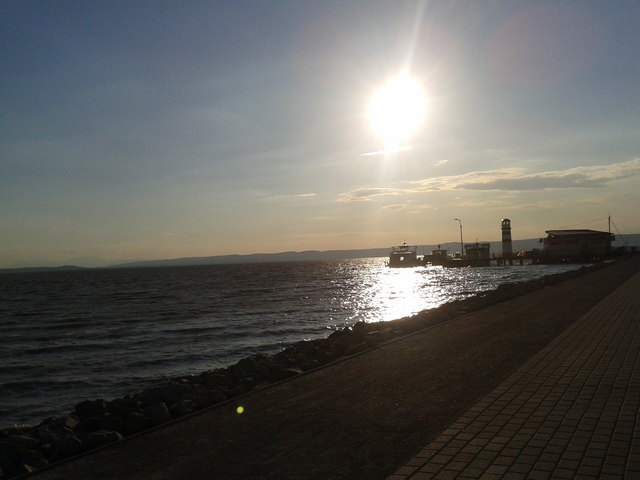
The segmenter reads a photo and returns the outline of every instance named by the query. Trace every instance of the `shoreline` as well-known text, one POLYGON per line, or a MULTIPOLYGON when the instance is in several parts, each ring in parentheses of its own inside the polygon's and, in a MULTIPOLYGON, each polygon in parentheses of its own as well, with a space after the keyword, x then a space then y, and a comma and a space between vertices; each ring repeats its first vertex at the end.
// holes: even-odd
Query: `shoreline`
POLYGON ((49 419, 32 429, 3 429, 4 436, 0 440, 5 446, 12 437, 23 442, 22 453, 16 446, 13 460, 14 468, 3 466, 8 478, 32 467, 36 469, 123 438, 145 436, 152 431, 146 429, 174 421, 167 428, 175 427, 183 417, 187 421, 204 413, 222 409, 224 405, 230 405, 234 398, 245 398, 285 389, 293 383, 283 380, 322 375, 333 369, 342 369, 349 359, 360 361, 371 353, 382 350, 437 325, 445 331, 456 327, 445 326, 448 322, 533 292, 543 293, 543 289, 599 271, 606 270, 626 262, 615 262, 611 264, 600 264, 525 282, 506 285, 470 298, 449 303, 435 309, 425 311, 413 316, 389 322, 359 323, 352 328, 337 331, 325 339, 299 342, 279 353, 272 356, 259 355, 243 359, 229 367, 171 379, 163 386, 151 388, 132 396, 107 402, 100 400, 80 402, 71 415, 54 420, 49 419))

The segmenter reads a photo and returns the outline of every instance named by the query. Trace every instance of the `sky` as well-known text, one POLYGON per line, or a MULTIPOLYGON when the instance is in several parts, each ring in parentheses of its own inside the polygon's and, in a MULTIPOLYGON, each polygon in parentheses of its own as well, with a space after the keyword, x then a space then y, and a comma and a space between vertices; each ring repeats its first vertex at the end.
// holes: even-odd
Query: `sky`
POLYGON ((606 230, 608 214, 622 233, 640 233, 640 6, 637 1, 405 1, 345 0, 121 1, 54 1, 4 0, 0 5, 0 267, 73 264, 98 266, 132 260, 292 251, 375 248, 407 243, 425 245, 457 241, 462 222, 465 242, 500 240, 500 219, 511 218, 513 239, 542 238, 547 229, 580 228, 606 230), (405 73, 421 85, 425 112, 417 129, 396 149, 389 150, 368 117, 372 98, 388 80, 405 73))

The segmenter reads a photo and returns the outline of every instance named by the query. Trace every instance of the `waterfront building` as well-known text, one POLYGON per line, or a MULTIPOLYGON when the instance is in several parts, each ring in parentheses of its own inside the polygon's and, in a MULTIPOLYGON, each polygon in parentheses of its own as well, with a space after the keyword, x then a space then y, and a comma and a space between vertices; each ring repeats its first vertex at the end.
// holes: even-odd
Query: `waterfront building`
POLYGON ((549 230, 545 232, 548 236, 544 240, 543 252, 542 253, 545 258, 557 261, 588 261, 597 260, 610 255, 612 242, 615 238, 612 233, 592 230, 580 229, 582 230, 549 230))

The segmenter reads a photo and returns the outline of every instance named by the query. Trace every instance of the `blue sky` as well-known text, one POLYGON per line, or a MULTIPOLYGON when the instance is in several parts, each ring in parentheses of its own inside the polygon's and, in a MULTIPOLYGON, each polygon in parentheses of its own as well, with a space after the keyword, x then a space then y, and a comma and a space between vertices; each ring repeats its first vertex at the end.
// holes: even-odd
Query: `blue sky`
POLYGON ((130 260, 245 253, 380 247, 399 243, 434 244, 458 239, 458 217, 463 221, 465 240, 498 240, 501 218, 511 218, 514 239, 541 237, 550 228, 589 228, 606 230, 609 212, 623 233, 640 233, 640 8, 636 1, 297 1, 62 2, 4 1, 0 6, 1 103, 0 156, 0 267, 73 263, 91 266, 130 260), (365 113, 371 96, 388 78, 405 70, 420 82, 427 99, 427 117, 404 151, 374 155, 385 147, 371 129, 365 113))

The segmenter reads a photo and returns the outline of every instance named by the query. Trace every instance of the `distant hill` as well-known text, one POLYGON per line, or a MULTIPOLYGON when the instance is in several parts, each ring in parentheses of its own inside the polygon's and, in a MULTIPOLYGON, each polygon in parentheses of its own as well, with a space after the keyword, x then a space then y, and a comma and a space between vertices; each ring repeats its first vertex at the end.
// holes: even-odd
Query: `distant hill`
MULTIPOLYGON (((201 257, 191 257, 157 260, 130 262, 111 266, 110 268, 122 268, 199 265, 255 263, 339 259, 354 258, 387 257, 391 248, 381 248, 346 250, 311 251, 293 252, 295 251, 266 254, 233 255, 201 257)), ((449 250, 450 254, 460 250, 460 245, 457 241, 438 245, 418 245, 418 255, 427 254, 438 247, 449 250)), ((512 242, 513 250, 541 248, 540 239, 529 239, 525 240, 516 240, 512 242)), ((491 245, 491 253, 501 253, 501 242, 495 240, 491 245)))
POLYGON ((298 252, 293 251, 276 253, 262 254, 232 255, 201 257, 191 257, 157 260, 130 262, 111 266, 111 268, 149 267, 170 266, 210 265, 213 264, 231 264, 254 263, 277 262, 295 261, 340 259, 349 258, 362 258, 388 256, 389 248, 354 250, 306 251, 298 252))
POLYGON ((0 273, 23 273, 34 272, 57 271, 61 271, 84 270, 85 267, 76 266, 72 265, 63 265, 65 266, 49 267, 34 267, 12 268, 0 269, 0 273))

